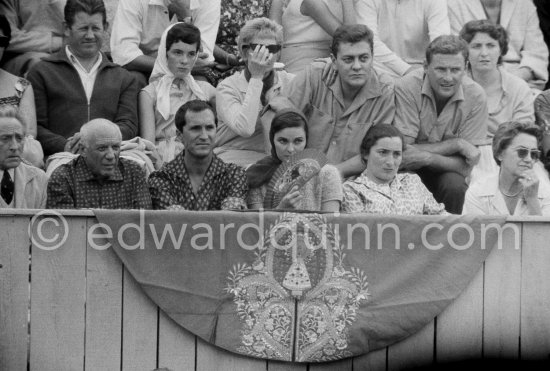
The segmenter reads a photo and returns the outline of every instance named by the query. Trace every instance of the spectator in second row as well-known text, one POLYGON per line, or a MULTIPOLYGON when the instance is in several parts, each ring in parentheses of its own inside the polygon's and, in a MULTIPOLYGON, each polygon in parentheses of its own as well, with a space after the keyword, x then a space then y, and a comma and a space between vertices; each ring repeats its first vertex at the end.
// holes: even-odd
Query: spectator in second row
POLYGON ((207 100, 215 103, 215 88, 205 81, 197 81, 191 76, 191 72, 197 60, 201 43, 199 29, 191 24, 183 23, 176 23, 165 30, 161 38, 158 55, 155 62, 155 66, 150 79, 151 83, 144 88, 139 94, 140 126, 140 133, 141 137, 155 143, 164 162, 172 161, 177 154, 182 150, 182 143, 176 141, 175 114, 180 106, 186 102, 195 99, 207 100))
POLYGON ((28 78, 34 88, 38 127, 38 139, 42 145, 46 156, 63 151, 75 152, 78 148, 80 126, 94 118, 104 118, 112 121, 119 126, 124 140, 131 139, 137 135, 137 88, 135 80, 129 73, 119 66, 109 61, 100 50, 107 25, 105 8, 103 0, 68 0, 65 9, 65 31, 66 45, 62 50, 38 63, 29 73, 28 78))
POLYGON ((448 0, 448 7, 451 30, 454 34, 458 34, 464 25, 471 20, 486 19, 495 24, 499 24, 507 31, 509 38, 508 52, 503 58, 504 66, 510 71, 529 83, 532 88, 543 89, 548 79, 548 49, 544 41, 535 7, 532 0, 448 0))
MULTIPOLYGON (((31 163, 39 168, 43 167, 43 153, 41 145, 35 138, 37 134, 36 114, 33 89, 29 81, 23 78, 12 74, 0 68, 0 107, 10 106, 16 109, 18 119, 24 127, 26 135, 23 157, 31 163)), ((9 23, 5 16, 0 13, 0 61, 5 50, 9 45, 11 41, 11 28, 9 23)))
POLYGON ((474 165, 478 162, 480 153, 476 146, 487 142, 487 122, 488 118, 485 92, 481 87, 465 75, 468 53, 467 44, 456 36, 440 36, 430 43, 426 52, 425 71, 420 70, 412 72, 396 82, 395 90, 396 108, 395 126, 403 133, 407 145, 403 158, 402 169, 416 172, 438 202, 443 202, 450 213, 461 214, 467 188, 466 179, 474 165))

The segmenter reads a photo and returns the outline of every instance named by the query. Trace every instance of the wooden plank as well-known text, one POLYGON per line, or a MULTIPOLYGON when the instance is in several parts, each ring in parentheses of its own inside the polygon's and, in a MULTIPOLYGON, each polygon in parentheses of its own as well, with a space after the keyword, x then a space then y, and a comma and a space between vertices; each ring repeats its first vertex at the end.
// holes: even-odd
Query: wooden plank
POLYGON ((388 347, 374 351, 362 356, 354 357, 353 362, 353 370, 370 371, 385 371, 387 368, 387 357, 388 347))
POLYGON ((550 356, 550 287, 549 276, 550 268, 549 223, 525 223, 523 227, 522 244, 522 269, 521 292, 521 359, 543 359, 548 360, 550 356))
POLYGON ((159 368, 166 368, 172 371, 183 371, 194 370, 195 362, 196 336, 185 330, 171 319, 161 310, 159 321, 159 344, 158 348, 159 360, 158 362, 159 368))
POLYGON ((31 291, 31 335, 30 366, 31 370, 82 370, 84 366, 85 302, 86 284, 85 270, 86 248, 86 218, 43 219, 40 232, 33 231, 34 240, 32 248, 31 291), (44 242, 41 236, 49 238, 66 235, 68 239, 58 248, 52 251, 47 251, 42 248, 44 242), (54 219, 59 224, 54 224, 54 219))
POLYGON ((268 361, 267 368, 268 371, 307 371, 307 365, 308 364, 277 361, 268 361))
POLYGON ((388 350, 388 370, 400 370, 406 368, 426 367, 427 366, 433 364, 434 342, 434 333, 435 329, 434 324, 434 320, 418 332, 412 335, 400 342, 389 347, 388 350))
MULTIPOLYGON (((87 275, 86 300, 86 315, 85 370, 115 370, 120 369, 121 362, 122 304, 122 264, 112 249, 101 251, 94 246, 101 246, 100 240, 96 239, 93 245, 87 244, 87 262, 86 269, 87 275)), ((96 218, 87 218, 87 231, 97 223, 96 218)))
POLYGON ((135 370, 152 370, 156 368, 157 362, 157 337, 158 315, 158 308, 144 293, 140 286, 124 267, 123 276, 123 321, 122 329, 123 333, 122 338, 122 370, 134 371, 135 370))
POLYGON ((30 239, 27 232, 29 217, 22 216, 16 217, 5 216, 0 218, 0 370, 25 370, 27 366, 28 344, 29 274, 29 267, 30 239))
POLYGON ((353 371, 353 359, 349 358, 338 361, 322 363, 309 363, 309 371, 353 371))
POLYGON ((483 301, 483 269, 481 269, 470 284, 462 293, 441 315, 437 317, 436 336, 436 362, 448 362, 471 358, 482 358, 482 352, 483 301))
POLYGON ((251 358, 236 354, 214 346, 197 337, 197 366, 196 371, 209 371, 213 370, 236 371, 265 371, 267 368, 267 361, 260 359, 251 358))
POLYGON ((502 245, 496 246, 487 259, 485 263, 484 288, 484 321, 483 346, 485 358, 503 358, 514 359, 519 357, 521 272, 521 224, 514 224, 518 229, 505 229, 503 234, 502 245))

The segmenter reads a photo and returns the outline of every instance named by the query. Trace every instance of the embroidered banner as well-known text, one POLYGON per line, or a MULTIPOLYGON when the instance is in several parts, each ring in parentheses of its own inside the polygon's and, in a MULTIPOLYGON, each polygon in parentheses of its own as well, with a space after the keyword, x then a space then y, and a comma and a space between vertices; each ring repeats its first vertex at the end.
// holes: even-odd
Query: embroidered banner
POLYGON ((99 222, 89 233, 90 246, 102 249, 112 246, 126 267, 151 299, 180 325, 209 342, 231 351, 261 358, 303 362, 322 362, 363 354, 399 341, 421 329, 454 300, 472 279, 493 247, 499 244, 506 226, 504 217, 484 218, 468 216, 385 217, 362 214, 347 215, 263 212, 200 212, 95 210, 99 222))

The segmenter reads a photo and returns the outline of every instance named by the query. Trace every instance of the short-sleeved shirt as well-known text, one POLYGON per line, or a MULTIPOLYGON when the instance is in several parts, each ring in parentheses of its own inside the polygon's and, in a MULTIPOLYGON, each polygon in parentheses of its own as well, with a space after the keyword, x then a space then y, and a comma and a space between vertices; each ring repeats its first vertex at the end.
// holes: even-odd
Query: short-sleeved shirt
POLYGON ((151 199, 146 184, 146 172, 139 164, 131 160, 120 158, 114 174, 110 179, 99 181, 93 174, 81 155, 66 164, 63 164, 54 171, 48 182, 47 203, 47 208, 63 209, 84 208, 123 209, 151 209, 151 199))
POLYGON ((184 161, 185 150, 172 161, 166 164, 159 170, 152 173, 149 178, 148 183, 154 209, 182 208, 186 210, 211 210, 234 209, 246 209, 245 201, 248 189, 244 169, 236 165, 225 163, 214 155, 210 165, 197 192, 194 192, 184 161))
POLYGON ((415 143, 419 144, 426 143, 435 143, 454 138, 461 138, 475 145, 487 144, 487 134, 488 116, 486 98, 483 88, 466 76, 455 94, 450 98, 441 112, 437 115, 436 101, 428 79, 423 70, 417 70, 396 81, 395 88, 395 94, 396 112, 394 125, 407 137, 415 138, 415 143))
MULTIPOLYGON (((341 176, 337 168, 328 164, 322 167, 318 175, 312 178, 299 189, 300 193, 303 197, 298 209, 304 210, 317 211, 321 210, 322 204, 329 201, 337 201, 341 202, 343 197, 341 176)), ((264 186, 257 188, 250 189, 247 201, 249 205, 254 204, 263 204, 265 196, 267 192, 267 188, 264 184, 264 186)), ((271 205, 271 208, 275 208, 279 205, 271 205)))
POLYGON ((334 69, 331 61, 327 60, 314 62, 303 71, 297 74, 289 86, 282 91, 298 109, 302 110, 308 118, 308 140, 307 147, 318 149, 326 154, 330 164, 338 164, 358 154, 361 142, 368 129, 374 125, 381 124, 391 124, 394 118, 395 110, 393 84, 391 78, 381 75, 377 75, 373 68, 369 76, 367 82, 357 94, 350 106, 345 108, 344 100, 340 78, 331 79, 329 69, 334 69))
POLYGON ((342 211, 351 213, 360 212, 377 214, 410 215, 438 215, 447 214, 444 204, 437 202, 429 191, 424 185, 418 175, 407 173, 400 173, 388 184, 378 184, 369 179, 365 172, 353 181, 346 181, 343 186, 344 190, 344 200, 342 206, 342 211))

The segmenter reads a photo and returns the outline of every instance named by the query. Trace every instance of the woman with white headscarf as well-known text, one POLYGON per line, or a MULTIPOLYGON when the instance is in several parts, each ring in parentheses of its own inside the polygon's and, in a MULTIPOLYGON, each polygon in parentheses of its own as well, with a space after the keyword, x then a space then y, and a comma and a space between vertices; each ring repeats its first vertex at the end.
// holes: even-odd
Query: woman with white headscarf
POLYGON ((180 106, 189 100, 198 99, 209 101, 214 105, 215 95, 215 88, 206 82, 202 81, 195 81, 191 75, 191 71, 198 57, 200 46, 200 32, 198 28, 190 24, 184 23, 177 23, 167 28, 162 35, 153 71, 149 80, 149 84, 139 94, 139 115, 141 137, 155 143, 164 162, 171 161, 183 148, 183 144, 176 140, 175 114, 180 106))

